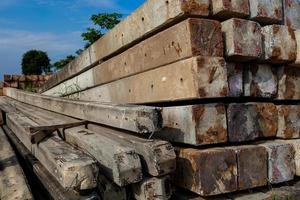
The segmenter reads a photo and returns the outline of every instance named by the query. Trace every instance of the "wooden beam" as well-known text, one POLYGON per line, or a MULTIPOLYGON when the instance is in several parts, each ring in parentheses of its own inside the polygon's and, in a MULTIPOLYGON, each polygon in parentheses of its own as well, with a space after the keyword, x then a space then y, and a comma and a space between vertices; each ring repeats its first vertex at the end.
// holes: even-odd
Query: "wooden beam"
POLYGON ((300 9, 300 4, 298 0, 283 0, 284 16, 284 24, 291 27, 292 29, 297 30, 295 29, 300 29, 300 9))
POLYGON ((269 183, 274 184, 285 182, 289 181, 294 179, 295 171, 295 161, 294 159, 295 151, 292 145, 291 144, 287 144, 283 142, 277 141, 278 142, 270 141, 272 142, 267 142, 259 144, 261 146, 265 147, 268 153, 268 177, 269 183))
POLYGON ((198 146, 202 145, 224 143, 227 141, 227 129, 226 114, 225 105, 221 104, 206 104, 202 105, 185 106, 171 107, 165 107, 162 109, 163 127, 162 131, 154 135, 155 137, 169 141, 174 142, 189 144, 198 146))
POLYGON ((77 192, 69 188, 66 189, 61 186, 53 176, 53 175, 48 172, 38 160, 34 157, 33 156, 23 144, 9 128, 5 125, 3 127, 7 136, 8 136, 11 142, 13 143, 19 154, 23 160, 25 165, 27 165, 30 172, 35 174, 41 183, 47 191, 52 198, 56 200, 67 200, 71 199, 78 200, 85 200, 97 198, 97 195, 93 193, 84 195, 77 192))
POLYGON ((283 9, 282 0, 273 0, 271 4, 270 1, 266 0, 251 0, 249 1, 250 7, 250 19, 258 22, 261 24, 276 24, 282 21, 283 17, 283 9))
POLYGON ((174 177, 174 184, 203 196, 209 196, 232 192, 237 190, 237 168, 236 155, 234 150, 226 148, 197 149, 181 148, 177 148, 177 168, 176 173, 174 177))
POLYGON ((244 89, 244 96, 248 97, 267 98, 275 98, 277 95, 278 82, 277 75, 276 71, 273 66, 264 64, 250 64, 245 66, 244 71, 244 77, 243 81, 244 89))
POLYGON ((261 26, 256 22, 251 21, 242 19, 233 18, 226 21, 222 22, 222 29, 224 36, 225 47, 226 45, 225 55, 228 59, 239 62, 244 61, 248 61, 260 58, 262 54, 262 41, 261 26))
POLYGON ((236 142, 249 141, 254 140, 260 137, 275 137, 277 132, 278 126, 278 116, 277 109, 275 105, 271 103, 246 103, 244 104, 229 104, 227 111, 228 123, 228 134, 230 142, 236 142))
POLYGON ((237 18, 245 18, 249 17, 250 11, 249 4, 249 0, 236 0, 232 1, 222 0, 212 0, 211 2, 212 12, 214 17, 221 19, 227 19, 236 17, 237 18))
POLYGON ((226 97, 228 92, 227 77, 224 58, 215 57, 193 57, 188 59, 187 59, 152 70, 97 87, 73 95, 67 96, 70 98, 77 98, 81 100, 107 102, 136 104, 185 100, 198 99, 215 98, 226 97))
POLYGON ((167 200, 171 198, 172 194, 172 190, 171 181, 169 176, 167 176, 158 178, 157 177, 151 178, 147 178, 141 182, 136 184, 132 185, 132 189, 134 197, 137 200, 162 200, 167 200))
POLYGON ((30 200, 34 198, 33 197, 23 171, 18 161, 17 157, 12 148, 10 144, 1 127, 0 128, 0 200, 21 199, 26 199, 30 200))
POLYGON ((74 127, 76 128, 65 129, 64 134, 65 140, 69 143, 80 148, 93 157, 99 162, 100 166, 100 171, 107 177, 119 186, 124 186, 141 181, 143 176, 142 171, 141 161, 139 157, 136 152, 135 148, 129 146, 125 144, 120 141, 116 140, 112 137, 108 137, 105 135, 86 129, 83 127, 74 127))
POLYGON ((81 55, 68 65, 61 71, 51 77, 49 81, 42 87, 42 91, 45 91, 67 79, 87 69, 96 62, 103 60, 107 57, 129 48, 135 44, 156 33, 190 16, 195 16, 197 17, 209 15, 209 9, 210 5, 209 0, 196 0, 198 1, 190 0, 174 0, 170 1, 160 0, 148 0, 139 8, 136 11, 126 18, 114 28, 96 42, 81 55), (130 31, 128 28, 130 26, 130 31))
POLYGON ((119 105, 108 103, 104 103, 88 102, 71 100, 47 96, 26 92, 20 90, 16 90, 11 88, 5 88, 5 92, 6 96, 10 97, 16 100, 48 110, 66 115, 84 120, 102 124, 117 128, 123 129, 139 133, 152 133, 161 130, 161 116, 160 109, 158 108, 142 106, 137 106, 119 105), (103 113, 100 116, 99 113, 103 113))
POLYGON ((289 139, 295 139, 300 138, 300 115, 299 117, 300 109, 300 105, 277 105, 278 113, 278 121, 279 119, 278 126, 277 136, 278 138, 289 139))
POLYGON ((121 131, 100 126, 91 124, 89 124, 88 129, 94 131, 100 135, 104 137, 112 138, 125 146, 131 147, 140 155, 144 169, 149 175, 154 176, 160 176, 169 174, 175 171, 176 165, 176 157, 174 149, 170 143, 165 141, 159 140, 146 139, 135 136, 127 132, 121 131))
POLYGON ((62 83, 43 93, 43 94, 51 96, 64 96, 76 92, 117 80, 153 69, 184 59, 194 56, 214 56, 223 57, 223 44, 221 26, 219 22, 205 19, 189 18, 150 38, 138 44, 124 52, 73 78, 62 83))
POLYGON ((288 26, 276 25, 270 25, 262 28, 263 41, 264 45, 264 51, 263 60, 274 64, 289 63, 295 62, 297 53, 297 49, 295 35, 294 31, 289 27, 288 26))
POLYGON ((64 188, 75 188, 79 190, 91 189, 97 186, 96 182, 95 177, 97 177, 98 169, 94 160, 87 156, 82 152, 73 148, 69 145, 56 136, 47 139, 43 141, 38 145, 32 145, 29 138, 29 134, 24 127, 38 124, 36 123, 20 113, 8 113, 7 116, 7 125, 16 135, 23 143, 26 147, 43 165, 56 179, 62 186, 64 188), (62 162, 58 162, 59 159, 62 162))

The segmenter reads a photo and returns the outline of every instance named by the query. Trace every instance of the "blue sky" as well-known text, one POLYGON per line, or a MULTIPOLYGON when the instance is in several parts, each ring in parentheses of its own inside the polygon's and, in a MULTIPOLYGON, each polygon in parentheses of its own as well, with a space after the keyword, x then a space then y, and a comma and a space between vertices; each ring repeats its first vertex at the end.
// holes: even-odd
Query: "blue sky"
POLYGON ((0 0, 0 80, 3 80, 3 74, 17 74, 21 73, 21 69, 20 65, 22 54, 31 49, 39 49, 47 52, 52 62, 54 62, 70 54, 74 54, 76 50, 84 46, 84 42, 80 36, 86 29, 92 25, 89 19, 92 14, 107 12, 118 12, 127 15, 132 12, 144 2, 144 0, 0 0))

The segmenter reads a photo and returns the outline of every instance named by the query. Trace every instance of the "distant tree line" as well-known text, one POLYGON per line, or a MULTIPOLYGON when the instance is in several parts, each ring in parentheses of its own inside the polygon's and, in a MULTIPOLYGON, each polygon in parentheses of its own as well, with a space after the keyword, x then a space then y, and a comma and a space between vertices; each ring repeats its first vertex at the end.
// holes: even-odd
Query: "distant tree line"
MULTIPOLYGON (((73 55, 69 55, 62 59, 52 64, 51 63, 47 53, 39 50, 30 50, 23 55, 22 62, 22 73, 26 75, 34 74, 38 75, 44 73, 48 73, 62 69, 64 66, 77 57, 73 55)), ((76 50, 76 55, 79 55, 92 44, 100 38, 109 30, 113 28, 121 21, 122 15, 118 13, 101 13, 99 14, 92 15, 90 19, 93 23, 94 27, 87 28, 87 31, 81 34, 83 39, 86 43, 83 49, 76 50)))

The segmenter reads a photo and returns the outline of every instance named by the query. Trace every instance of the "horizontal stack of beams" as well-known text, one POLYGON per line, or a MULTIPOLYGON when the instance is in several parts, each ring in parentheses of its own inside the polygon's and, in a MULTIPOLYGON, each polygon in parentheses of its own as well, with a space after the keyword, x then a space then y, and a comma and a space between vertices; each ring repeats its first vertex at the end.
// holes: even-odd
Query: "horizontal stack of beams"
MULTIPOLYGON (((40 89, 40 95, 11 88, 4 88, 5 97, 0 100, 0 108, 4 114, 1 121, 41 163, 55 181, 64 189, 70 183, 73 190, 96 189, 103 199, 170 199, 174 191, 174 199, 210 199, 215 197, 222 199, 260 199, 269 198, 270 192, 264 190, 279 184, 294 183, 296 176, 300 176, 300 31, 300 4, 298 0, 229 0, 149 0, 137 10, 91 46, 59 72, 53 75, 40 89), (70 171, 54 162, 54 155, 59 153, 76 171, 70 171), (75 172, 84 177, 84 181, 72 181, 75 172), (258 191, 250 195, 244 193, 248 190, 258 191), (63 153, 58 151, 64 149, 63 153)), ((290 193, 297 197, 297 183, 291 189, 290 193)), ((280 197, 285 196, 284 189, 276 190, 280 197)))

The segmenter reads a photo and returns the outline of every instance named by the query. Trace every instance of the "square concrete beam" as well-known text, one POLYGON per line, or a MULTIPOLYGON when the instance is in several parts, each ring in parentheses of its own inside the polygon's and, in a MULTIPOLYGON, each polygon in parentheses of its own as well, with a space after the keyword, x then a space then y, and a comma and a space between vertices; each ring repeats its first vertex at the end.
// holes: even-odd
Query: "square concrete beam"
POLYGON ((228 96, 231 97, 239 97, 243 95, 243 68, 244 68, 243 64, 239 63, 228 63, 226 64, 227 68, 227 75, 229 91, 228 96))
POLYGON ((292 29, 297 30, 295 29, 300 29, 300 1, 298 0, 283 0, 284 14, 284 24, 291 27, 292 29))
POLYGON ((300 68, 289 66, 286 65, 286 66, 279 67, 278 72, 278 76, 277 74, 278 80, 278 97, 276 97, 280 100, 295 100, 300 99, 300 68))
POLYGON ((278 126, 277 137, 285 139, 300 138, 300 105, 279 105, 277 106, 278 112, 278 121, 279 119, 278 126))
POLYGON ((277 94, 277 87, 278 85, 276 69, 271 66, 272 65, 256 64, 248 64, 244 69, 244 96, 250 97, 271 98, 275 98, 277 94))
POLYGON ((295 34, 293 30, 287 26, 277 25, 270 25, 262 28, 263 39, 264 47, 264 54, 262 60, 265 61, 276 64, 286 63, 290 63, 295 62, 296 58, 297 50, 295 34))
POLYGON ((232 192, 237 190, 237 170, 236 155, 234 149, 222 148, 215 148, 199 150, 200 149, 181 148, 177 148, 177 167, 174 183, 179 186, 188 190, 196 193, 202 196, 208 196, 232 192))
POLYGON ((295 158, 294 156, 296 171, 295 170, 296 176, 300 176, 300 139, 294 139, 292 140, 281 140, 281 142, 284 142, 290 144, 294 147, 295 153, 295 158))
POLYGON ((273 142, 267 142, 259 144, 261 146, 265 147, 268 153, 268 179, 270 184, 276 184, 289 181, 294 179, 295 171, 295 161, 294 159, 295 151, 292 145, 291 144, 287 144, 283 142, 277 141, 276 142, 272 141, 273 142))
POLYGON ((226 49, 225 52, 225 56, 230 60, 239 61, 237 62, 243 61, 247 61, 257 59, 261 57, 262 53, 262 41, 261 26, 256 22, 251 21, 242 19, 233 18, 226 21, 222 22, 222 31, 224 36, 226 49))
POLYGON ((240 18, 245 18, 249 16, 249 1, 247 0, 229 0, 231 1, 225 0, 212 0, 211 2, 212 12, 214 16, 215 17, 221 19, 227 19, 235 17, 240 18))
POLYGON ((262 24, 272 24, 281 22, 283 18, 282 5, 282 0, 271 0, 273 1, 267 0, 251 0, 249 1, 250 5, 250 18, 255 21, 256 21, 262 24))
POLYGON ((278 119, 277 110, 275 105, 271 103, 247 103, 243 104, 230 104, 227 109, 228 127, 228 134, 230 142, 241 142, 254 140, 260 137, 272 137, 276 136, 278 125, 278 119))

